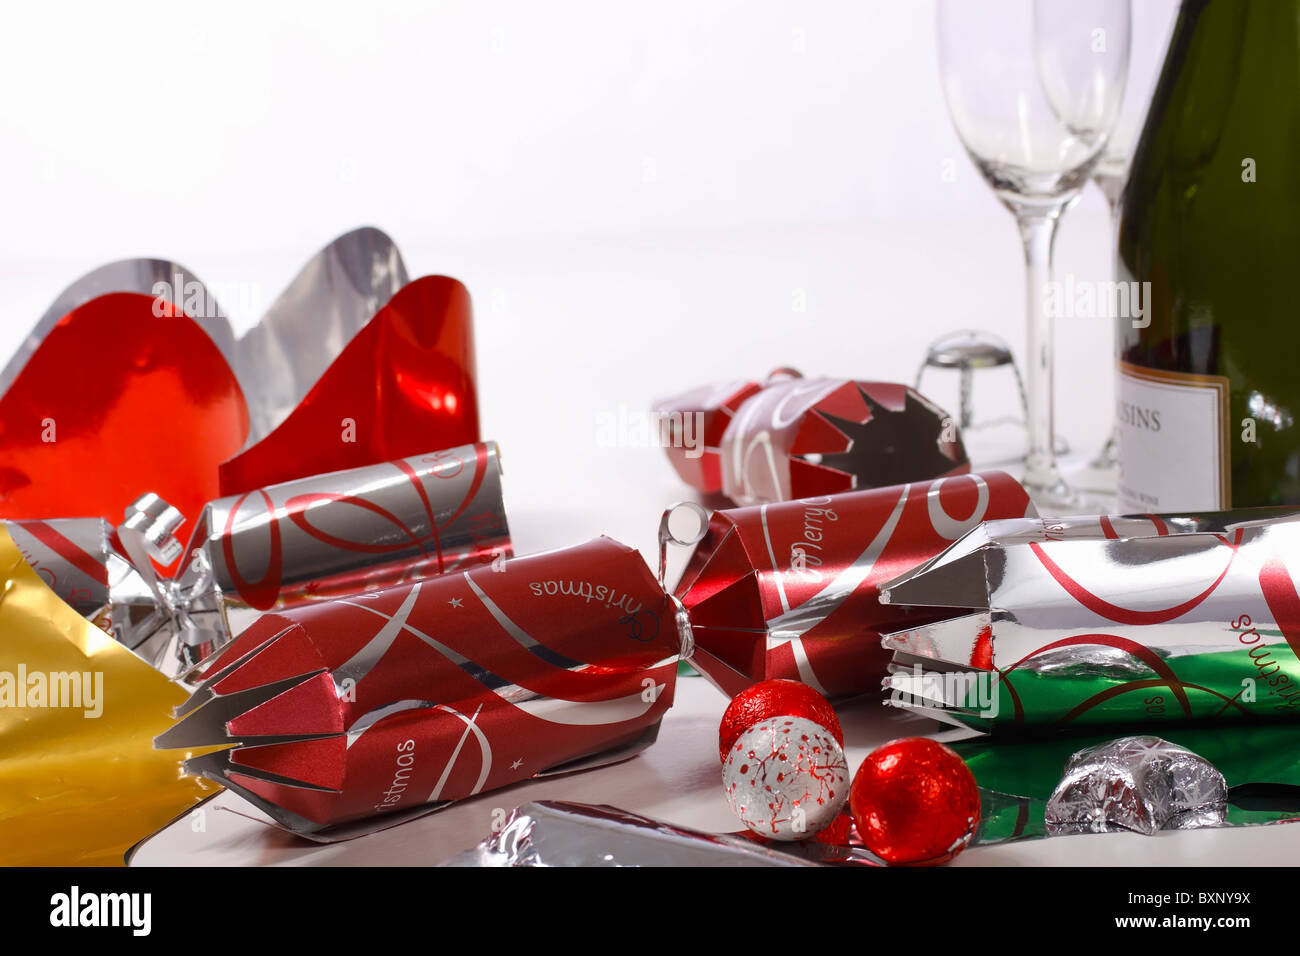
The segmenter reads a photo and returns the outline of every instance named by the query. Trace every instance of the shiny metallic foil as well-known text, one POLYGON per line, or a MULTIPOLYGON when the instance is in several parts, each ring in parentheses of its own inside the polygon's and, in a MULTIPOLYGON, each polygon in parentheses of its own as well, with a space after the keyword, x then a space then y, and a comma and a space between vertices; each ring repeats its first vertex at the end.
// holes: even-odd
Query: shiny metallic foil
MULTIPOLYGON (((113 262, 86 274, 62 292, 0 372, 0 517, 15 519, 92 516, 117 521, 125 505, 146 489, 159 493, 191 519, 205 502, 225 494, 328 470, 358 466, 477 439, 477 425, 452 431, 429 426, 447 416, 430 408, 423 421, 401 420, 402 434, 426 436, 409 444, 358 420, 361 437, 353 443, 304 447, 299 434, 269 444, 261 440, 306 403, 319 407, 328 395, 356 409, 374 403, 379 378, 389 377, 382 390, 387 410, 402 404, 402 381, 434 364, 444 380, 456 383, 459 405, 474 408, 472 362, 463 388, 463 369, 437 349, 418 354, 390 343, 375 348, 362 333, 385 304, 407 286, 407 274, 393 241, 377 229, 363 228, 342 235, 315 255, 256 324, 238 339, 212 290, 180 263, 156 258, 113 262), (158 427, 159 409, 166 409, 167 428, 158 427), (233 486, 224 479, 228 470, 243 482, 233 486), (95 375, 69 374, 69 370, 91 368, 95 375), (329 382, 328 370, 343 359, 329 382)), ((467 312, 452 317, 431 313, 417 329, 422 340, 432 338, 431 329, 453 328, 452 338, 469 335, 467 312)), ((367 335, 374 340, 411 324, 390 316, 367 335)))
POLYGON ((1293 575, 1300 570, 1300 519, 1276 517, 1239 522, 1234 515, 1188 517, 1181 527, 1196 529, 1177 534, 1179 522, 1157 518, 1092 518, 991 523, 972 532, 938 558, 888 584, 881 599, 910 606, 946 607, 958 616, 889 634, 883 641, 895 656, 885 685, 896 705, 986 731, 1031 727, 1121 723, 1155 727, 1182 720, 1247 721, 1300 716, 1300 602, 1293 575))
POLYGON ((452 447, 476 441, 480 438, 471 300, 465 285, 447 276, 426 276, 405 285, 349 339, 304 397, 266 437, 219 465, 219 496, 238 494, 312 475, 355 468, 421 453, 431 447, 452 447))
POLYGON ((1121 738, 1079 751, 1070 758, 1064 776, 1048 800, 1045 816, 1048 835, 1125 831, 1150 834, 1167 829, 1188 829, 1226 825, 1228 790, 1223 774, 1205 759, 1184 748, 1152 735, 1121 738))
POLYGON ((989 472, 834 495, 822 495, 776 504, 714 511, 674 591, 689 613, 696 642, 692 663, 730 696, 758 681, 775 678, 798 679, 826 696, 845 696, 877 689, 890 657, 880 646, 880 634, 944 616, 941 612, 880 604, 878 587, 939 553, 985 520, 1022 516, 1033 509, 1023 488, 1006 473, 989 472))
POLYGON ((226 353, 248 400, 250 426, 248 446, 258 442, 289 416, 357 333, 410 280, 395 242, 381 230, 365 226, 338 237, 309 260, 257 323, 230 346, 226 353))
MULTIPOLYGON (((1048 836, 1047 806, 1054 792, 1071 787, 1071 800, 1085 801, 1078 788, 1089 791, 1086 802, 1076 802, 1073 810, 1061 809, 1058 824, 1071 826, 1105 825, 1119 815, 1108 816, 1103 806, 1108 799, 1135 807, 1142 789, 1133 789, 1137 774, 1130 760, 1121 772, 1121 762, 1109 755, 1117 742, 1104 726, 1067 734, 1035 734, 1009 739, 1005 736, 976 735, 951 745, 963 758, 979 781, 983 811, 977 844, 997 843, 1010 840, 1048 836), (1097 752, 1110 770, 1092 776, 1082 762, 1097 752)), ((1167 723, 1158 730, 1160 741, 1203 760, 1222 776, 1226 786, 1226 807, 1212 799, 1199 808, 1199 798, 1177 800, 1183 808, 1166 817, 1165 828, 1185 828, 1192 825, 1249 826, 1293 820, 1300 816, 1300 756, 1294 747, 1295 725, 1284 721, 1240 721, 1236 723, 1167 723)), ((1181 772, 1165 779, 1172 795, 1178 782, 1192 777, 1181 772)), ((1209 770, 1199 765, 1193 772, 1206 775, 1202 779, 1217 780, 1209 770)))
POLYGON ((65 289, 40 319, 0 373, 0 394, 5 393, 55 325, 74 309, 102 295, 125 292, 165 297, 197 322, 214 342, 235 374, 248 405, 250 424, 248 444, 256 443, 288 416, 359 329, 410 280, 395 242, 380 230, 365 226, 339 236, 311 258, 253 327, 237 338, 214 293, 187 267, 170 260, 140 258, 116 261, 92 270, 65 289))
POLYGON ((176 661, 187 669, 214 652, 262 613, 394 585, 504 559, 511 555, 509 531, 503 504, 499 453, 495 442, 482 442, 387 463, 289 482, 209 503, 200 514, 188 550, 190 561, 166 590, 178 624, 163 645, 149 648, 161 667, 176 661))
POLYGON ((121 865, 127 849, 215 791, 215 785, 185 774, 181 766, 190 753, 155 751, 150 740, 171 725, 170 710, 184 699, 186 693, 61 601, 22 555, 4 527, 0 527, 0 636, 0 841, 0 863, 11 865, 121 865))
POLYGON ((927 480, 970 472, 970 463, 959 435, 949 429, 950 416, 914 390, 902 384, 841 379, 805 379, 792 369, 778 369, 762 383, 734 382, 700 388, 655 404, 667 430, 665 448, 682 478, 707 494, 719 490, 738 505, 753 505, 927 480))
MULTIPOLYGON (((212 301, 211 292, 181 264, 169 260, 138 258, 108 263, 84 275, 63 290, 39 320, 0 372, 0 394, 7 392, 46 337, 67 314, 99 296, 122 292, 153 295, 155 288, 173 284, 177 274, 192 282, 194 294, 205 302, 212 301)), ((193 315, 223 354, 229 358, 233 352, 234 337, 226 318, 217 308, 215 316, 193 315)))
POLYGON ((2 523, 25 560, 54 593, 76 612, 132 649, 155 632, 170 626, 171 617, 152 584, 152 569, 138 570, 123 552, 114 528, 101 518, 13 521, 2 523))
POLYGON ((675 867, 688 866, 725 867, 830 865, 835 866, 883 866, 884 862, 858 843, 851 833, 848 842, 837 844, 816 839, 792 842, 768 841, 750 832, 710 833, 682 827, 611 806, 557 801, 535 801, 516 808, 501 826, 475 847, 441 864, 450 867, 675 867))
POLYGON ((442 864, 451 867, 675 867, 687 866, 726 867, 772 866, 781 867, 814 865, 777 847, 767 846, 739 836, 706 833, 679 827, 613 807, 551 801, 531 802, 515 809, 500 828, 472 849, 442 864))
POLYGON ((153 495, 141 498, 124 524, 116 528, 99 519, 63 519, 6 523, 19 551, 51 589, 86 618, 170 676, 180 676, 237 635, 261 613, 388 586, 504 559, 512 552, 502 497, 500 460, 496 443, 486 442, 282 484, 211 502, 200 513, 182 570, 174 580, 157 577, 152 557, 170 564, 183 549, 171 535, 181 516, 153 495))
POLYGON ((571 548, 518 558, 376 591, 307 604, 264 615, 203 668, 195 695, 181 707, 181 720, 155 743, 163 748, 225 745, 230 748, 189 762, 187 767, 242 794, 284 827, 322 839, 390 825, 442 805, 540 775, 568 772, 623 759, 652 743, 673 697, 678 661, 688 641, 672 601, 655 580, 638 552, 605 537, 571 548))

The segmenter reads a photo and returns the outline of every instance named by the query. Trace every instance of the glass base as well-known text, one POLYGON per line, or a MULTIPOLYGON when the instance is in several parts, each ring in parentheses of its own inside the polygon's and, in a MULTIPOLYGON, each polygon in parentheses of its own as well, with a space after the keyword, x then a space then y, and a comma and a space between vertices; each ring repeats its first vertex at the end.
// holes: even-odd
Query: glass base
POLYGON ((1118 495, 1116 485, 1117 472, 1112 468, 1099 469, 1090 464, 1076 471, 1069 472, 1067 478, 1075 492, 1074 505, 1076 510, 1066 513, 1079 514, 1118 514, 1118 495))
POLYGON ((1092 463, 1083 464, 1067 460, 1060 463, 1055 482, 1047 485, 1036 484, 1026 480, 1024 462, 1020 461, 1004 469, 1021 481, 1040 515, 1053 516, 1115 514, 1118 508, 1117 470, 1110 467, 1098 467, 1092 463))
POLYGON ((1098 453, 1089 463, 1090 468, 1103 471, 1108 470, 1114 471, 1118 466, 1118 437, 1117 430, 1113 430, 1102 448, 1098 453))
POLYGON ((1068 481, 1063 480, 1048 488, 1026 486, 1032 502, 1041 516, 1061 516, 1107 514, 1113 513, 1115 498, 1075 486, 1068 481))

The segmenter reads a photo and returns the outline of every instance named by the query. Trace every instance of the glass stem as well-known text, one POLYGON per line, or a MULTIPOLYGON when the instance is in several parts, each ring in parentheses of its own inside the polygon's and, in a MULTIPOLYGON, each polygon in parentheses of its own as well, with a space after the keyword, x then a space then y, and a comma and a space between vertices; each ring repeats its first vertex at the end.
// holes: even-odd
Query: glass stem
POLYGON ((1069 495, 1056 465, 1054 445, 1053 341, 1053 318, 1048 311, 1047 296, 1051 279, 1054 242, 1062 206, 1015 210, 1023 242, 1026 268, 1027 322, 1028 445, 1023 483, 1033 497, 1049 499, 1063 499, 1069 495))
MULTIPOLYGON (((1118 426, 1113 424, 1104 445, 1095 457, 1089 463, 1090 468, 1100 471, 1114 471, 1118 465, 1118 426)), ((1110 250, 1112 254, 1112 263, 1118 244, 1119 216, 1118 194, 1111 190, 1104 190, 1108 202, 1110 234, 1110 250)), ((1112 326, 1111 332, 1113 343, 1112 351, 1117 361, 1119 357, 1118 346, 1118 339, 1112 326)), ((1111 277, 1117 279, 1117 274, 1111 277)))

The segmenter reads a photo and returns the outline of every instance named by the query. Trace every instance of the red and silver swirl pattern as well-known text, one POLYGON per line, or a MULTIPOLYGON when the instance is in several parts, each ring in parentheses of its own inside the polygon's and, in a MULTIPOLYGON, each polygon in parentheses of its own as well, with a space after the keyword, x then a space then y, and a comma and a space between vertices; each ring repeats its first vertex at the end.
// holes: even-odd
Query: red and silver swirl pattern
POLYGON ((293 830, 311 831, 381 813, 418 810, 443 801, 459 799, 650 740, 672 697, 681 643, 673 606, 636 551, 604 537, 579 546, 265 615, 205 667, 203 682, 173 729, 158 739, 158 746, 188 747, 236 741, 236 748, 194 760, 192 769, 234 788, 293 830))
POLYGON ((689 613, 696 644, 693 664, 730 695, 764 679, 788 678, 802 681, 828 697, 877 690, 890 656, 880 647, 880 635, 912 621, 939 619, 941 611, 927 617, 879 602, 880 586, 940 553, 957 538, 986 520, 1025 516, 1031 508, 1026 492, 1009 474, 991 472, 714 512, 704 537, 696 546, 675 592, 689 613))

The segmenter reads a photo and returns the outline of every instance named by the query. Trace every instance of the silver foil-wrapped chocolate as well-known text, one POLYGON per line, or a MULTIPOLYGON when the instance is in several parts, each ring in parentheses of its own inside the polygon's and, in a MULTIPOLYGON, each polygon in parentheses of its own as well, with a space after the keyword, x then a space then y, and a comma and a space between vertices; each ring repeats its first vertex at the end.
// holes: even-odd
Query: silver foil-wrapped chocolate
POLYGON ((1067 763, 1065 774, 1046 804, 1046 828, 1050 835, 1128 831, 1150 835, 1161 830, 1224 826, 1228 796, 1225 778, 1209 761, 1182 747, 1153 736, 1134 736, 1121 738, 1076 752, 1067 763))
POLYGON ((181 523, 180 513, 152 494, 134 503, 117 529, 97 518, 7 522, 7 527, 27 560, 63 600, 169 676, 180 676, 231 640, 264 612, 394 585, 511 556, 511 544, 502 498, 499 452, 495 442, 482 442, 381 464, 300 479, 209 502, 200 513, 182 567, 173 579, 158 575, 154 562, 167 567, 184 551, 172 533, 181 523))

